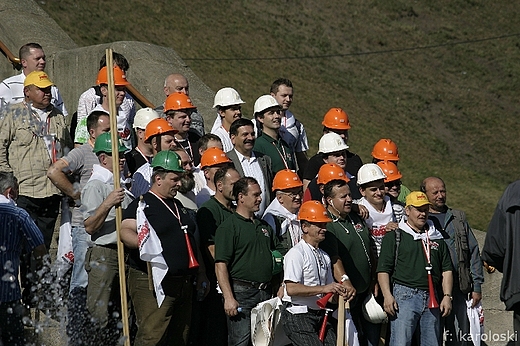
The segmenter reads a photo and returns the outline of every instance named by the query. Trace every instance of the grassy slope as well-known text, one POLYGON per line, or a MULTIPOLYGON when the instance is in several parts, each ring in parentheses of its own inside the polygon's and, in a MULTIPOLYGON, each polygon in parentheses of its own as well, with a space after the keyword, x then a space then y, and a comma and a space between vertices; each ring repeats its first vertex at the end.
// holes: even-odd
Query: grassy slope
POLYGON ((363 1, 357 0, 318 2, 306 0, 283 0, 278 2, 221 0, 217 1, 117 0, 104 1, 48 0, 42 6, 80 46, 120 40, 136 40, 173 47, 194 71, 214 90, 227 86, 234 86, 247 102, 244 108, 247 117, 251 114, 254 101, 260 94, 267 93, 271 82, 279 76, 289 77, 295 85, 295 101, 292 110, 306 124, 314 153, 320 134, 320 120, 327 109, 334 106, 344 108, 352 119, 351 148, 368 162, 373 144, 381 137, 389 137, 398 143, 402 159, 400 166, 407 186, 415 190, 424 176, 439 175, 446 180, 449 192, 449 205, 466 210, 473 227, 485 229, 498 199, 506 184, 520 177, 517 156, 520 140, 517 131, 519 123, 518 93, 520 88, 520 36, 470 44, 381 54, 313 59, 244 61, 200 61, 187 58, 274 57, 352 53, 431 45, 520 32, 519 2, 503 0, 419 1, 385 0, 363 1))

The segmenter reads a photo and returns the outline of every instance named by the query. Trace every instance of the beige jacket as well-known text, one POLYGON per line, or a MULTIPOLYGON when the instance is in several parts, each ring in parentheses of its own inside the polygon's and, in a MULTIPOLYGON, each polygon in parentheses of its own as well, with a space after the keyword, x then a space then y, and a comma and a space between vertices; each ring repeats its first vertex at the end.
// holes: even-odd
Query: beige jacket
MULTIPOLYGON (((0 111, 0 171, 12 171, 18 180, 19 184, 19 195, 37 198, 49 197, 60 192, 47 177, 47 171, 52 162, 47 145, 42 136, 42 129, 40 123, 31 112, 25 102, 6 106, 0 111)), ((63 115, 57 108, 53 107, 48 120, 48 133, 54 135, 56 158, 60 157, 72 147, 70 135, 63 115)))

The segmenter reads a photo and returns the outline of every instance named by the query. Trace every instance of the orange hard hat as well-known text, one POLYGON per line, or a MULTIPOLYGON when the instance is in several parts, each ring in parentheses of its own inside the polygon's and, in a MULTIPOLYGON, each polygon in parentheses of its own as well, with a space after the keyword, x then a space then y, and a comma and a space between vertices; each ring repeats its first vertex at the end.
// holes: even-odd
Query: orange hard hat
POLYGON ((397 161, 399 160, 398 149, 397 144, 390 139, 381 139, 374 145, 372 153, 372 157, 380 160, 397 161))
POLYGON ((350 180, 346 175, 345 171, 338 165, 334 163, 326 163, 320 167, 317 178, 317 184, 325 184, 333 180, 343 180, 348 183, 350 180))
POLYGON ((164 108, 164 112, 166 112, 172 110, 177 111, 175 110, 192 109, 196 109, 196 108, 191 101, 191 99, 185 94, 181 92, 177 92, 170 94, 166 99, 164 108))
POLYGON ((314 200, 310 200, 303 203, 299 210, 298 216, 298 220, 305 220, 309 222, 331 222, 332 220, 328 215, 327 211, 323 204, 319 202, 314 200))
POLYGON ((209 167, 224 163, 230 163, 232 162, 226 155, 224 151, 216 147, 212 147, 205 150, 203 154, 200 161, 201 167, 202 169, 206 167, 209 167))
MULTIPOLYGON (((121 68, 117 66, 114 66, 114 73, 113 71, 114 77, 114 85, 117 86, 125 86, 130 84, 127 80, 125 74, 121 68)), ((107 66, 106 68, 106 66, 102 68, 101 68, 98 73, 96 83, 96 85, 107 84, 108 84, 107 66)))
POLYGON ((304 185, 296 173, 289 169, 285 169, 278 172, 275 176, 273 180, 272 191, 290 189, 290 188, 301 187, 304 185))
POLYGON ((377 164, 382 170, 386 176, 384 180, 385 184, 386 183, 397 180, 402 178, 402 174, 401 173, 393 162, 387 161, 381 161, 377 162, 377 164))
POLYGON ((152 120, 151 120, 146 127, 145 132, 145 143, 149 143, 152 137, 161 134, 170 133, 174 134, 178 132, 178 131, 173 128, 165 119, 161 118, 157 118, 152 120))
POLYGON ((349 130, 351 127, 347 113, 343 109, 339 108, 331 108, 324 116, 322 123, 323 126, 330 129, 345 130, 349 130))

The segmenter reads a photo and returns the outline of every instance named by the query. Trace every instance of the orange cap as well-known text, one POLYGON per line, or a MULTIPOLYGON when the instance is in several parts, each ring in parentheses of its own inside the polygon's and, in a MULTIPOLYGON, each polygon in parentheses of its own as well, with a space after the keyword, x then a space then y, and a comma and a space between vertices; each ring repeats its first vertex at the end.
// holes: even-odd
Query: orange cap
POLYGON ((285 169, 278 172, 277 173, 274 178, 273 181, 272 191, 290 189, 290 188, 301 187, 303 186, 303 184, 296 173, 289 169, 285 169))
POLYGON ((230 163, 232 162, 226 155, 224 151, 216 147, 212 147, 205 150, 203 154, 200 161, 201 164, 201 168, 209 167, 224 163, 230 163))
POLYGON ((390 139, 381 139, 374 145, 372 153, 372 157, 380 160, 397 161, 399 160, 398 149, 397 145, 390 139))
POLYGON ((167 98, 165 102, 164 112, 166 112, 172 110, 192 109, 196 109, 196 108, 191 101, 191 99, 185 94, 181 92, 177 92, 170 94, 167 98))
POLYGON ((345 171, 341 167, 334 163, 326 163, 320 167, 317 178, 317 184, 325 184, 333 180, 343 180, 348 183, 350 180, 346 175, 345 171))
MULTIPOLYGON (((125 86, 131 84, 127 81, 125 73, 118 66, 114 66, 114 85, 117 86, 125 86)), ((106 66, 102 68, 101 68, 98 73, 96 83, 96 85, 107 84, 108 84, 107 68, 106 66)))
POLYGON ((346 112, 340 108, 331 108, 325 115, 323 119, 322 124, 324 126, 331 129, 344 130, 348 130, 352 127, 349 122, 348 116, 346 112))
POLYGON ((395 164, 393 162, 387 161, 381 161, 377 162, 377 164, 382 170, 386 176, 384 180, 385 184, 386 183, 397 180, 402 178, 402 175, 395 164))
POLYGON ((303 203, 299 209, 298 218, 300 220, 305 220, 309 222, 331 222, 332 220, 328 215, 326 209, 323 204, 319 202, 314 200, 310 200, 303 203))
POLYGON ((178 131, 173 128, 165 119, 161 118, 158 118, 151 120, 146 127, 145 132, 145 143, 149 143, 152 137, 156 135, 167 133, 172 133, 172 135, 178 132, 178 131))

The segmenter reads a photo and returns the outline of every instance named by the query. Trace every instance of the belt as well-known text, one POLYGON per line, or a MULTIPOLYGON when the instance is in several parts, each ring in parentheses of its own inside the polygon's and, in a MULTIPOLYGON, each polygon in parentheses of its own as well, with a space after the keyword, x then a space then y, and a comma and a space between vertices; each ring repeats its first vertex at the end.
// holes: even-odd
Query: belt
POLYGON ((265 290, 271 286, 271 283, 269 282, 262 282, 264 283, 259 282, 249 281, 236 279, 232 279, 233 283, 234 284, 242 286, 255 288, 261 290, 265 290))

